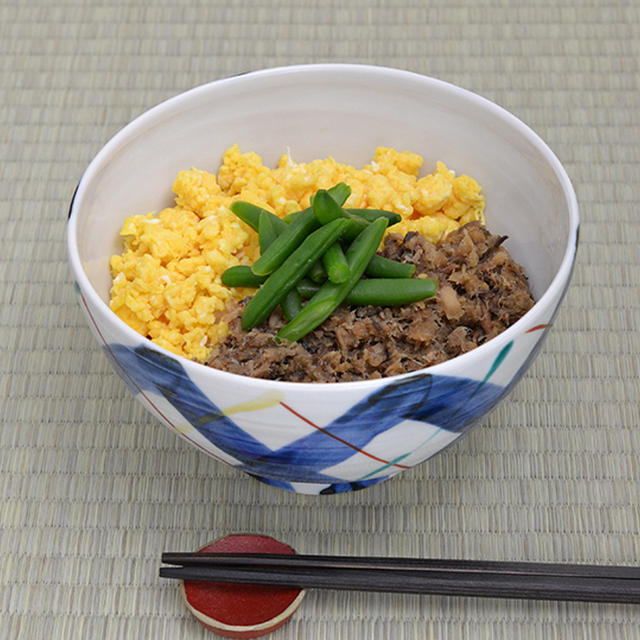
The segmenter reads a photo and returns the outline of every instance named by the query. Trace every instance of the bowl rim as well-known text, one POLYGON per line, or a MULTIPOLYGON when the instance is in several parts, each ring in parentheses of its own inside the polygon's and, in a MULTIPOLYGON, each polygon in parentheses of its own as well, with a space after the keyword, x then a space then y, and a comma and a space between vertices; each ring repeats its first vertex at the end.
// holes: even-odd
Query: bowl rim
POLYGON ((532 318, 543 313, 557 296, 558 308, 569 284, 576 257, 579 231, 579 210, 576 194, 568 174, 555 154, 541 137, 519 118, 498 104, 471 91, 446 81, 416 72, 388 66, 348 63, 312 63, 262 68, 221 78, 202 84, 170 97, 143 112, 115 133, 101 148, 83 172, 71 200, 67 228, 67 247, 69 260, 73 275, 83 295, 87 296, 93 306, 101 311, 115 323, 130 341, 142 342, 149 348, 179 361, 186 371, 192 370, 196 375, 198 371, 214 378, 221 376, 237 383, 242 382, 267 389, 288 387, 295 390, 314 391, 321 389, 364 389, 390 383, 416 374, 449 375, 452 368, 459 369, 482 357, 492 349, 503 346, 524 332, 523 326, 532 326, 532 318), (89 280, 80 260, 77 238, 77 227, 80 205, 88 183, 111 154, 137 130, 198 94, 208 91, 213 87, 244 83, 254 78, 304 73, 321 72, 380 74, 432 86, 457 95, 503 119, 535 146, 553 170, 565 196, 569 218, 568 239, 561 262, 552 280, 538 300, 518 321, 490 340, 470 351, 440 363, 411 372, 373 379, 341 382, 303 382, 272 380, 247 376, 216 369, 174 353, 156 344, 130 327, 114 313, 98 294, 89 280))

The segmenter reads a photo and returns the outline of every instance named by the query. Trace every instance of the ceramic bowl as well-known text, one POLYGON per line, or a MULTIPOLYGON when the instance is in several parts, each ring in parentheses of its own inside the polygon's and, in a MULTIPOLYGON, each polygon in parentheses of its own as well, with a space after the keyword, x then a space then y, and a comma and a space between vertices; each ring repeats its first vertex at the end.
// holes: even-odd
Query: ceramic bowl
POLYGON ((68 246, 77 293, 91 329, 114 368, 148 410, 181 437, 205 453, 271 485, 296 492, 317 494, 349 491, 379 483, 430 458, 468 433, 505 397, 531 364, 549 330, 570 280, 578 238, 578 208, 571 182, 556 156, 532 130, 504 109, 466 90, 438 80, 402 70, 358 65, 322 64, 267 69, 212 82, 179 95, 147 111, 115 135, 95 157, 80 180, 70 211, 68 246), (180 170, 196 166, 216 173, 224 151, 236 142, 242 150, 255 150, 270 167, 288 147, 298 162, 327 156, 362 167, 380 145, 415 151, 425 158, 424 166, 431 170, 437 160, 474 177, 482 186, 487 199, 486 222, 492 233, 508 235, 507 248, 527 272, 536 304, 516 324, 475 350, 419 372, 382 379, 344 383, 293 383, 255 379, 208 368, 159 348, 124 324, 109 308, 109 256, 121 251, 118 232, 125 217, 172 205, 171 183, 180 170))

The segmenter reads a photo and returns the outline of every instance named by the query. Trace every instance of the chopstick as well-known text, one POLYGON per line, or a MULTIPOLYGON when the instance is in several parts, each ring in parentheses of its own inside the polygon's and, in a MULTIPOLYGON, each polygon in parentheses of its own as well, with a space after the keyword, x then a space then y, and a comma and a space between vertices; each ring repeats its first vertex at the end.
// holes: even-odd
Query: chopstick
POLYGON ((181 566, 161 567, 159 576, 167 578, 304 588, 318 588, 402 593, 602 602, 640 603, 640 567, 537 563, 401 558, 263 554, 213 553, 163 553, 162 562, 181 566))

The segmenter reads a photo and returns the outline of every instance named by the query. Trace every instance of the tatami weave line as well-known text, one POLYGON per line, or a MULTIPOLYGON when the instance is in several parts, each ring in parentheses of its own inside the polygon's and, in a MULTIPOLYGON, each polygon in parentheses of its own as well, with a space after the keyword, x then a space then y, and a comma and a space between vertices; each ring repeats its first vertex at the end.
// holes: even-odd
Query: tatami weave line
MULTIPOLYGON (((0 587, 0 640, 212 638, 186 612, 176 584, 156 578, 161 552, 191 549, 230 532, 271 534, 302 552, 630 564, 640 561, 640 133, 640 8, 635 0, 493 0, 481 4, 470 0, 243 1, 39 0, 0 0, 0 587), (264 486, 202 455, 149 416, 114 373, 90 333, 73 292, 66 254, 65 224, 72 194, 87 164, 113 134, 146 109, 191 87, 253 69, 316 62, 368 63, 407 69, 463 86, 500 104, 532 127, 552 148, 573 180, 581 208, 581 240, 573 282, 540 356, 515 390, 472 434, 444 453, 390 481, 357 493, 320 497, 294 495, 264 486)), ((270 636, 275 640, 513 640, 588 639, 635 640, 640 637, 640 606, 311 591, 290 623, 270 636)))

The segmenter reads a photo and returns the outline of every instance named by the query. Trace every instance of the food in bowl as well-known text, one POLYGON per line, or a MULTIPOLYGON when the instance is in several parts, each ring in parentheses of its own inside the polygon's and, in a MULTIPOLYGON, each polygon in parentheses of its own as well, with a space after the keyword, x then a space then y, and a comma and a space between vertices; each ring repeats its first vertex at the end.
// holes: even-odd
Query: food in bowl
MULTIPOLYGON (((424 325, 424 340, 416 342, 405 358, 385 354, 385 344, 397 337, 384 331, 366 347, 368 366, 364 370, 341 363, 333 375, 301 376, 308 366, 295 371, 275 365, 268 374, 263 367, 248 366, 245 371, 239 370, 228 350, 237 348, 249 355, 256 332, 249 332, 249 342, 229 336, 229 323, 241 299, 253 293, 245 287, 225 286, 224 273, 233 265, 249 265, 260 257, 260 236, 233 213, 234 206, 249 201, 253 207, 263 207, 285 221, 310 205, 315 194, 327 187, 346 186, 347 190, 340 203, 354 211, 374 209, 397 213, 397 218, 387 231, 387 237, 415 237, 434 243, 473 220, 484 222, 485 199, 477 182, 467 175, 457 176, 439 161, 434 172, 419 179, 417 174, 424 160, 416 153, 380 146, 370 162, 360 170, 328 158, 296 164, 289 153, 282 156, 275 170, 267 168, 255 152, 241 153, 236 144, 225 152, 218 175, 195 169, 180 172, 173 185, 176 205, 160 212, 129 216, 121 228, 125 251, 111 258, 112 286, 110 308, 137 332, 175 353, 231 371, 275 379, 345 381, 412 371, 456 355, 495 335, 495 328, 488 329, 484 317, 484 335, 473 342, 465 338, 463 325, 448 327, 453 334, 447 349, 425 348, 435 332, 424 325)), ((449 283, 439 297, 437 308, 447 310, 446 321, 454 320, 451 304, 461 305, 449 283)), ((321 359, 333 361, 337 352, 346 354, 348 350, 332 348, 319 355, 321 359)), ((281 360, 289 360, 292 355, 286 345, 279 349, 273 345, 281 360)), ((507 327, 527 310, 524 306, 520 315, 509 312, 507 327)), ((420 277, 428 276, 428 264, 422 263, 419 272, 420 277)), ((407 333, 417 337, 418 324, 413 322, 407 333)), ((467 267, 475 269, 479 258, 473 254, 467 267)), ((344 339, 338 340, 334 331, 333 344, 343 346, 344 339)), ((461 236, 468 245, 474 234, 461 236)), ((491 287, 499 286, 505 280, 495 279, 491 287)), ((458 259, 458 270, 467 269, 458 259)), ((526 278, 519 278, 526 290, 526 278)), ((452 276, 463 279, 462 272, 452 276)))
MULTIPOLYGON (((566 171, 547 145, 527 126, 499 106, 451 84, 406 71, 369 66, 321 64, 270 69, 219 80, 186 92, 142 114, 109 141, 84 171, 69 211, 68 242, 70 263, 80 306, 99 346, 137 400, 158 420, 194 447, 221 462, 273 486, 301 493, 335 493, 373 486, 436 455, 471 431, 509 393, 530 367, 550 331, 568 285, 576 255, 579 219, 576 197, 566 171), (131 328, 109 308, 111 281, 108 260, 122 249, 118 236, 123 220, 134 212, 171 208, 173 200, 170 187, 180 169, 191 166, 206 167, 236 142, 244 149, 256 149, 270 167, 277 165, 279 151, 291 146, 293 156, 305 160, 333 155, 363 167, 378 145, 423 150, 428 168, 441 159, 450 167, 467 171, 481 184, 488 200, 487 221, 492 233, 508 237, 509 252, 525 267, 536 303, 521 319, 477 348, 433 366, 404 375, 333 384, 266 380, 215 369, 162 348, 131 328)), ((159 433, 147 429, 145 447, 154 447, 159 433)))

